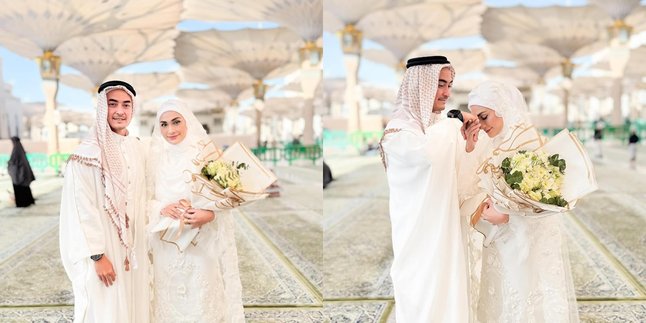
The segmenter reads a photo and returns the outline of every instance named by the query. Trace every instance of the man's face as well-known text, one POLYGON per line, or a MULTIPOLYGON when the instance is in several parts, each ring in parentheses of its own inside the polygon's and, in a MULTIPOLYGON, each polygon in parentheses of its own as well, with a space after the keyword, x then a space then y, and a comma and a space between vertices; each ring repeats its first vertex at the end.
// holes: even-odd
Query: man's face
POLYGON ((446 102, 449 98, 451 94, 451 90, 453 82, 452 74, 450 68, 443 68, 440 72, 438 87, 435 97, 433 108, 433 112, 439 112, 445 109, 446 102))
POLYGON ((133 109, 132 108, 132 100, 130 96, 126 91, 120 89, 116 89, 107 93, 108 112, 107 116, 109 125, 113 132, 122 135, 127 135, 127 127, 131 121, 133 109))

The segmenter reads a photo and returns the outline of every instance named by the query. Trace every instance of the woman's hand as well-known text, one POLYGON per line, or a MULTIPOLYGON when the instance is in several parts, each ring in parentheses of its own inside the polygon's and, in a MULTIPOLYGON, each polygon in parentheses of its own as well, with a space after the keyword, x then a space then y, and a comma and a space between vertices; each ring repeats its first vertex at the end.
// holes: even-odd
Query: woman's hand
POLYGON ((463 136, 463 139, 467 139, 465 130, 466 131, 468 124, 475 122, 479 123, 478 117, 468 112, 462 112, 463 121, 463 125, 461 129, 461 132, 463 136))
POLYGON ((479 121, 476 117, 472 115, 467 113, 463 113, 464 120, 464 124, 462 125, 461 132, 463 137, 466 141, 466 146, 465 148, 466 152, 472 152, 475 148, 476 143, 478 139, 478 135, 480 130, 480 125, 479 121))
POLYGON ((170 217, 174 219, 180 219, 181 216, 184 210, 180 204, 178 203, 172 203, 163 208, 160 212, 162 216, 166 216, 170 217))
POLYGON ((484 203, 485 203, 482 213, 482 218, 492 224, 497 225, 507 223, 509 220, 509 215, 498 212, 493 206, 491 199, 487 199, 484 203))
POLYGON ((184 216, 184 224, 190 225, 194 228, 198 228, 205 224, 214 220, 215 218, 215 214, 213 211, 200 209, 196 209, 190 208, 184 216))
POLYGON ((168 216, 174 219, 179 219, 192 207, 189 201, 185 199, 180 199, 177 203, 173 203, 168 205, 162 209, 160 213, 164 216, 168 216))

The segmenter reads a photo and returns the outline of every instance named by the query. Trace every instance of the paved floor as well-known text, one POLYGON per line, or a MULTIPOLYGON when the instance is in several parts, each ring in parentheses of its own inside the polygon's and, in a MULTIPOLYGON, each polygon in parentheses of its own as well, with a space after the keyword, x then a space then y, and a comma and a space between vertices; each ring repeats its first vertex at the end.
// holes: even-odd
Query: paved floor
MULTIPOLYGON (((388 211, 388 190, 378 157, 346 157, 336 156, 328 160, 336 179, 322 194, 320 187, 320 167, 300 166, 275 168, 282 185, 282 197, 262 201, 241 210, 236 218, 236 232, 244 294, 245 310, 248 322, 394 322, 394 303, 389 272, 392 256, 388 211)), ((646 322, 646 230, 646 147, 642 149, 636 169, 628 168, 626 148, 610 145, 604 149, 604 159, 594 161, 601 189, 582 201, 574 212, 566 216, 566 226, 581 318, 585 322, 646 322)), ((23 209, 9 208, 6 190, 11 186, 6 176, 0 180, 0 322, 63 322, 71 320, 73 299, 69 283, 60 264, 58 249, 58 213, 61 179, 56 177, 41 176, 32 186, 38 206, 23 209)))
MULTIPOLYGON (((320 223, 322 218, 321 167, 317 166, 276 167, 282 188, 281 197, 264 200, 240 209, 236 217, 236 234, 243 288, 243 297, 247 322, 323 322, 321 257, 322 253, 322 231, 320 223)), ((71 321, 73 312, 73 297, 70 284, 61 265, 58 247, 58 213, 60 198, 61 178, 43 175, 31 185, 38 205, 23 209, 9 207, 7 190, 11 187, 8 177, 0 178, 0 322, 60 322, 71 321)))
MULTIPOLYGON (((580 315, 582 322, 646 322, 646 226, 646 147, 641 147, 636 169, 629 168, 627 148, 616 144, 605 144, 604 159, 594 159, 600 189, 583 200, 572 213, 565 215, 566 229, 580 315)), ((324 238, 323 273, 325 282, 323 292, 327 312, 334 322, 395 322, 393 292, 389 273, 392 257, 388 211, 388 188, 379 156, 355 157, 328 156, 327 161, 336 179, 324 192, 324 238)))

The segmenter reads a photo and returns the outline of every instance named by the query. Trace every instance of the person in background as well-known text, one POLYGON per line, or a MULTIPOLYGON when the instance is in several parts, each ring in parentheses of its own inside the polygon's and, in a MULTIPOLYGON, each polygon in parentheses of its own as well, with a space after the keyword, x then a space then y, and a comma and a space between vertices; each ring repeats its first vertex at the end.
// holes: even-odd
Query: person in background
POLYGON ((30 187, 30 183, 34 181, 35 177, 27 159, 26 153, 18 137, 11 137, 13 148, 8 164, 8 172, 12 180, 16 205, 16 207, 27 207, 35 203, 30 187))
POLYGON ((601 158, 603 158, 602 145, 603 136, 603 132, 605 127, 605 122, 600 117, 600 119, 594 122, 594 140, 596 144, 597 148, 597 152, 596 157, 601 158))
POLYGON ((323 164, 323 188, 325 189, 329 183, 330 183, 334 180, 332 174, 330 167, 324 161, 323 164))
POLYGON ((640 140, 640 137, 638 136, 636 130, 631 128, 631 132, 629 138, 629 146, 630 162, 630 166, 632 169, 636 169, 637 145, 640 140))

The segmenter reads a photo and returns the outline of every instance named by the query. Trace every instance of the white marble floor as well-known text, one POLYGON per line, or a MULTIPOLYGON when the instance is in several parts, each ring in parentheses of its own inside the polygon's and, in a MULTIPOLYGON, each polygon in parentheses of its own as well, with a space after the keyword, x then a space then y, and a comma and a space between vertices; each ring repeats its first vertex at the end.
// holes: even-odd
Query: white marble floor
MULTIPOLYGON (((580 315, 582 322, 646 322, 646 230, 646 162, 646 147, 641 146, 636 169, 629 168, 627 148, 616 143, 604 145, 604 159, 594 159, 600 189, 583 200, 574 211, 564 217, 580 315)), ((324 248, 323 265, 324 283, 323 294, 327 313, 337 322, 394 322, 394 302, 389 270, 392 259, 392 249, 390 243, 390 224, 388 216, 388 188, 379 156, 335 156, 326 159, 336 180, 324 191, 324 248)))
MULTIPOLYGON (((243 287, 243 297, 247 322, 319 322, 323 321, 322 284, 322 275, 320 271, 322 230, 320 224, 322 218, 321 195, 321 167, 307 166, 275 167, 281 186, 281 197, 258 202, 240 209, 236 216, 236 234, 243 287)), ((72 320, 73 298, 70 284, 61 265, 58 247, 58 217, 62 179, 54 176, 37 174, 38 180, 30 185, 37 200, 35 206, 19 209, 10 206, 7 190, 11 190, 10 180, 6 177, 0 179, 0 265, 0 322, 63 322, 72 320)))

